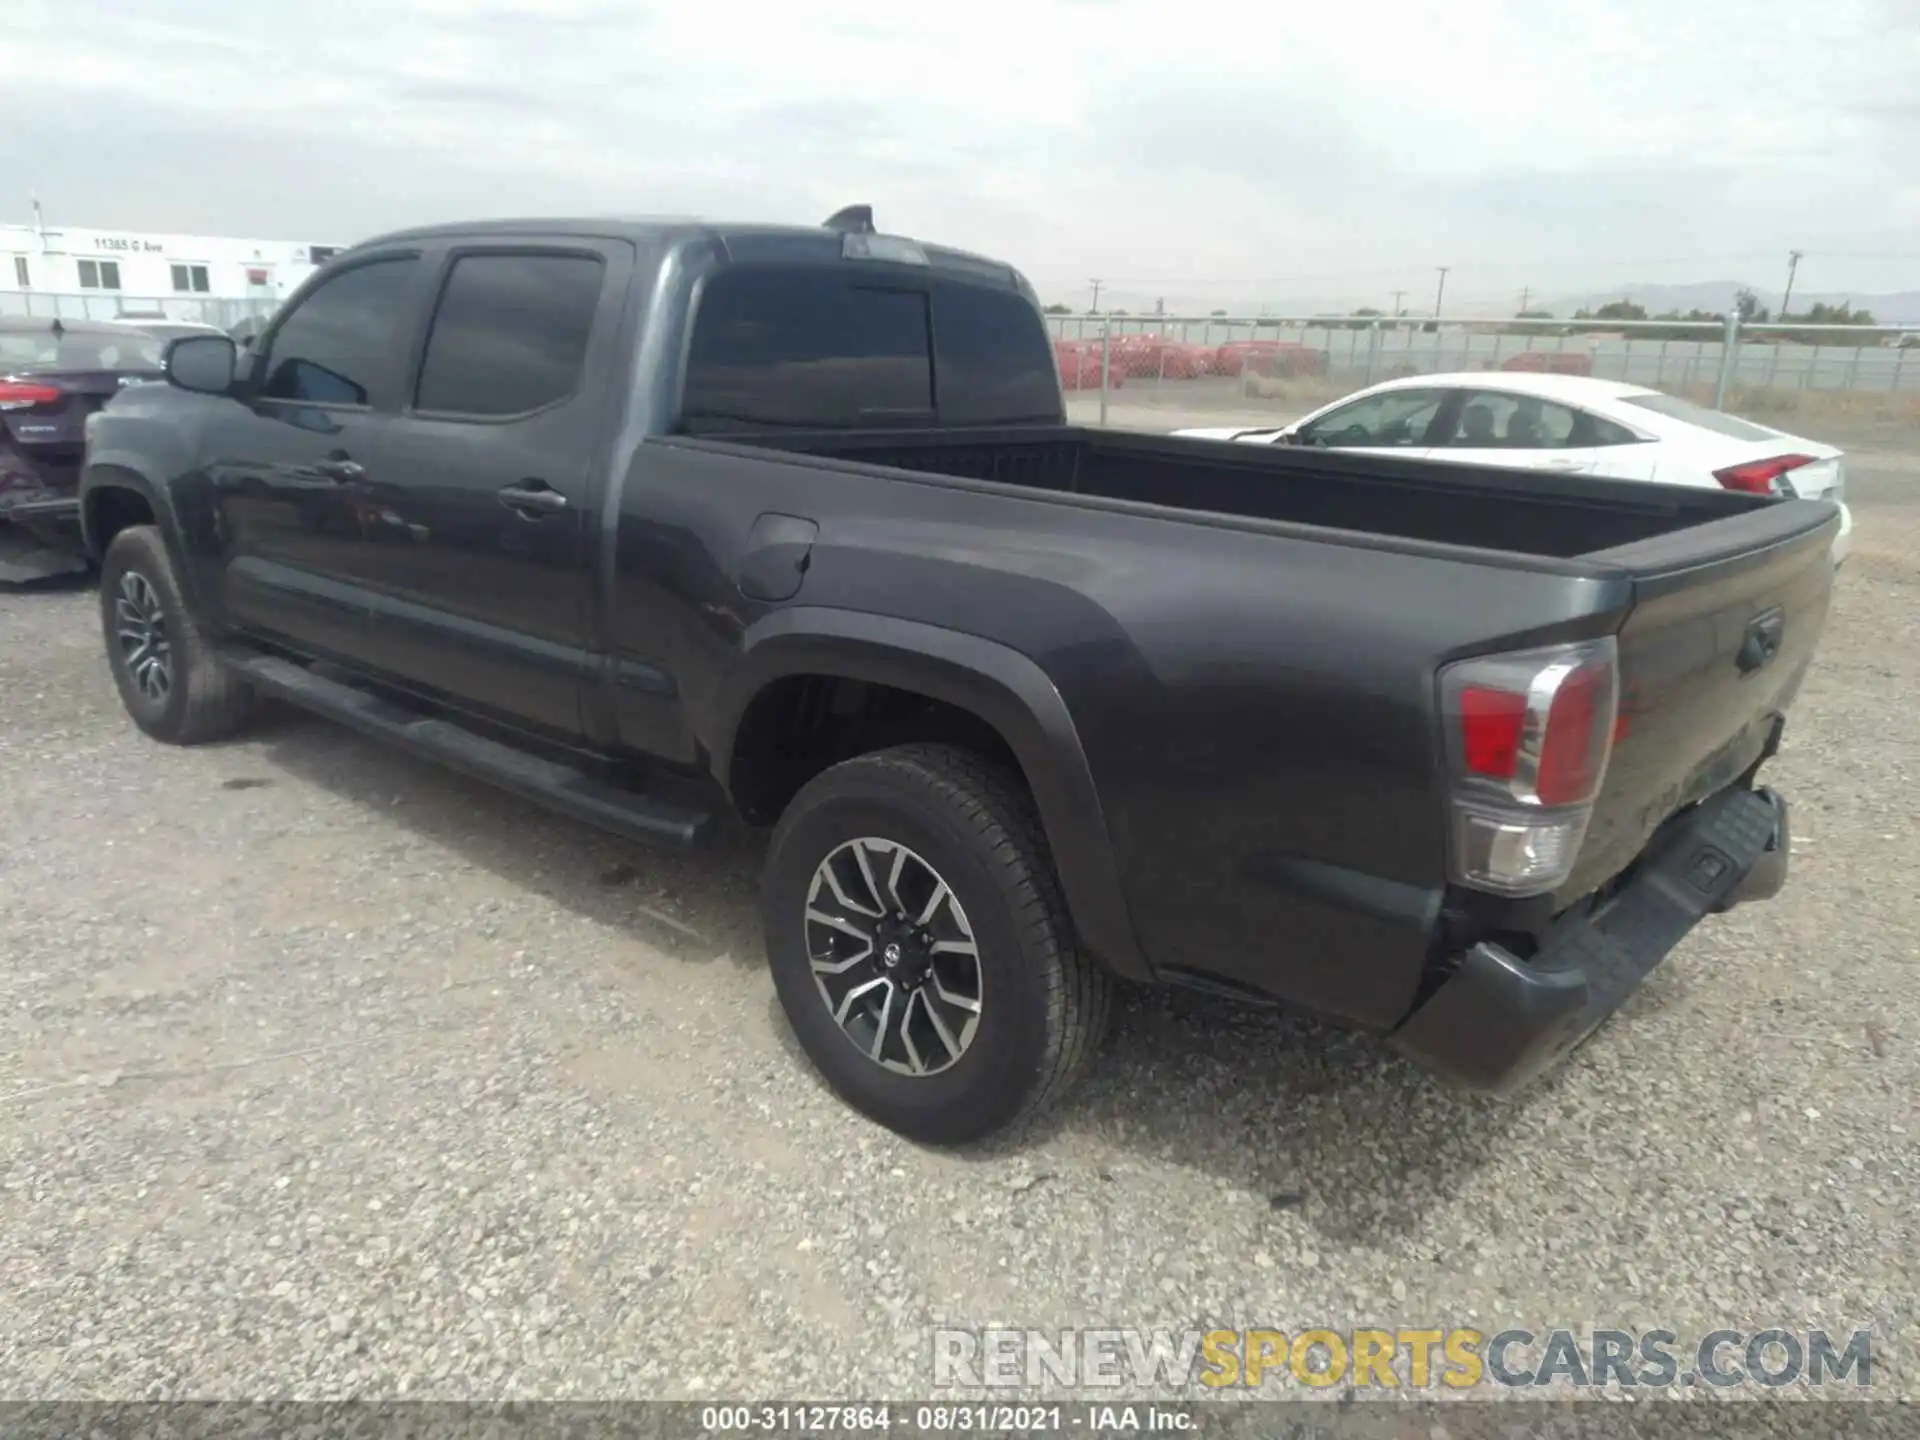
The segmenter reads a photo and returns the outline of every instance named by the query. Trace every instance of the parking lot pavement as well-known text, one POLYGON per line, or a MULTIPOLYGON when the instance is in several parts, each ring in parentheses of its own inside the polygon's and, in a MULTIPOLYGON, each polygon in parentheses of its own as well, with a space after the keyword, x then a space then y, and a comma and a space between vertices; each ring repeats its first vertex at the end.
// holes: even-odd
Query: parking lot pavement
POLYGON ((941 1322, 1160 1327, 1352 1325, 1877 1328, 1880 1393, 1914 1393, 1920 1035, 1920 836, 1911 819, 1920 766, 1920 515, 1907 468, 1856 469, 1857 532, 1820 660, 1770 777, 1795 801, 1795 872, 1783 898, 1706 924, 1566 1069, 1508 1103, 1455 1097, 1363 1036, 1187 996, 1133 994, 1087 1086, 1039 1131, 958 1155, 919 1150, 860 1120, 822 1089, 788 1037, 758 953, 753 836, 701 857, 663 856, 617 843, 315 721, 283 715, 244 742, 187 752, 143 742, 123 717, 100 658, 90 593, 0 596, 0 885, 0 1396, 911 1396, 931 1389, 930 1327, 941 1322))

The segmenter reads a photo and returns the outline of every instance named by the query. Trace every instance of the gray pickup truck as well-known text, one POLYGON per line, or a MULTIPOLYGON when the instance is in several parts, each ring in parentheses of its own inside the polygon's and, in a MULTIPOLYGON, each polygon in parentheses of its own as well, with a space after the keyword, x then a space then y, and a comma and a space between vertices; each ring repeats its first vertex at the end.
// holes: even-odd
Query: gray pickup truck
POLYGON ((89 422, 80 497, 86 539, 99 561, 106 656, 132 720, 155 739, 190 745, 239 732, 262 696, 290 702, 619 834, 672 847, 698 845, 723 809, 772 829, 762 888, 766 948, 779 995, 804 1050, 850 1103, 909 1136, 949 1143, 988 1133, 1054 1099, 1095 1048, 1116 978, 1306 1007, 1383 1035, 1462 1085, 1512 1087, 1576 1046, 1704 916, 1779 889, 1789 855, 1785 802, 1756 782, 1814 654, 1832 584, 1833 504, 1497 470, 1071 427, 1031 287, 1008 265, 878 232, 858 207, 819 227, 540 221, 449 225, 384 236, 342 253, 299 290, 244 353, 224 336, 175 340, 164 384, 128 389, 89 422))

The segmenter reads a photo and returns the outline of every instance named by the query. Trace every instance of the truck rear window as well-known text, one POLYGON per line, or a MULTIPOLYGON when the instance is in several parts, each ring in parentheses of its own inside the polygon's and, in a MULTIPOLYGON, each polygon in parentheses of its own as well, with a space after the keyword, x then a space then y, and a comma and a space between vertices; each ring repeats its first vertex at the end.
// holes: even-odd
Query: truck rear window
POLYGON ((762 427, 825 429, 1059 420, 1059 393, 1043 327, 1029 303, 1015 293, 938 277, 879 275, 847 267, 742 265, 719 272, 705 284, 693 324, 681 412, 682 429, 707 434, 762 427))

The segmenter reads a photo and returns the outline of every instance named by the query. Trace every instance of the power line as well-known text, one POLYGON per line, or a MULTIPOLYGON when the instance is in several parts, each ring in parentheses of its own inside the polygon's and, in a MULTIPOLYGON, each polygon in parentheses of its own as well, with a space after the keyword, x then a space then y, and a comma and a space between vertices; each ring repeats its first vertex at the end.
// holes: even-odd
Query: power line
POLYGON ((1824 257, 1844 259, 1900 260, 1905 261, 1920 260, 1920 252, 1910 251, 1859 251, 1831 250, 1823 247, 1821 252, 1824 257))

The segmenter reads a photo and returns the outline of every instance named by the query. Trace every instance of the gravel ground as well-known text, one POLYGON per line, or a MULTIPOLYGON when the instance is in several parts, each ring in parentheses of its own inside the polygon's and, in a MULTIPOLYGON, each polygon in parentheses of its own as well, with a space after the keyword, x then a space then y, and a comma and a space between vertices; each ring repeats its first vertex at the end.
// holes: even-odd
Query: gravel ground
POLYGON ((122 714, 100 657, 89 593, 0 596, 0 884, 0 1396, 96 1398, 393 1395, 467 1397, 923 1396, 932 1387, 930 1326, 1463 1325, 1877 1328, 1879 1393, 1914 1394, 1919 1008, 1920 833, 1911 822, 1920 722, 1920 486, 1906 457, 1856 465, 1857 539, 1822 654, 1771 776, 1796 802, 1796 872, 1781 900, 1705 924, 1573 1063, 1513 1102, 1460 1099, 1363 1036, 1180 995, 1131 994, 1091 1081, 1041 1130, 965 1154, 925 1152, 863 1122, 823 1090, 789 1038, 758 953, 754 836, 692 859, 641 852, 301 716, 280 716, 244 742, 187 752, 145 743, 122 714))

